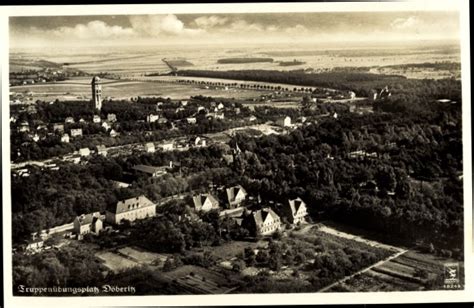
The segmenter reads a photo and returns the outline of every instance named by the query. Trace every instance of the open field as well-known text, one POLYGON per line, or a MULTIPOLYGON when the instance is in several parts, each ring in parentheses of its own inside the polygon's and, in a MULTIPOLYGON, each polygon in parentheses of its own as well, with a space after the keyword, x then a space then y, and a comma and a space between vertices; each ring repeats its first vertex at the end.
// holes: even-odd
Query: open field
MULTIPOLYGON (((67 67, 78 69, 90 73, 107 72, 126 77, 141 76, 152 73, 167 73, 171 70, 161 59, 166 58, 173 58, 178 56, 193 64, 193 69, 202 70, 229 70, 252 69, 283 70, 305 69, 317 72, 339 67, 371 67, 429 62, 446 61, 459 62, 460 58, 459 46, 453 44, 426 43, 413 45, 401 45, 361 46, 353 48, 348 48, 341 46, 301 45, 296 50, 294 46, 284 47, 277 45, 261 45, 257 46, 247 45, 237 49, 225 46, 201 46, 197 47, 179 46, 141 47, 140 49, 127 47, 116 48, 104 47, 92 50, 88 49, 71 51, 66 50, 36 51, 33 56, 29 51, 12 50, 11 58, 15 60, 13 68, 17 70, 21 68, 22 61, 26 63, 25 67, 32 64, 32 59, 42 59, 60 64, 68 63, 67 67), (242 63, 225 64, 217 63, 219 59, 228 58, 265 58, 272 57, 274 62, 242 63), (303 63, 299 65, 281 66, 279 62, 287 62, 292 61, 296 58, 303 63)), ((415 78, 428 75, 422 71, 414 75, 408 71, 400 71, 401 74, 411 75, 415 78)), ((428 71, 429 77, 434 78, 437 73, 428 71)))
MULTIPOLYGON (((269 91, 262 91, 242 89, 207 89, 201 86, 172 83, 164 83, 119 80, 117 81, 105 81, 102 86, 104 98, 109 97, 116 99, 129 99, 130 97, 145 96, 156 96, 169 97, 172 99, 187 99, 191 96, 201 95, 208 96, 230 98, 235 97, 244 98, 252 98, 257 97, 269 91)), ((23 93, 32 93, 33 101, 37 100, 52 101, 56 99, 65 100, 90 99, 91 95, 90 82, 89 78, 81 80, 77 79, 69 81, 20 86, 15 86, 10 88, 10 92, 23 93)))

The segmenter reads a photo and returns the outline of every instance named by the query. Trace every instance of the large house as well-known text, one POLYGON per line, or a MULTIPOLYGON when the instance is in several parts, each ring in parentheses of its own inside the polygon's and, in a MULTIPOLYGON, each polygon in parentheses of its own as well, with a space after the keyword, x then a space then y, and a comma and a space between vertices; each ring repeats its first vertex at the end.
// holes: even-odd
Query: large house
POLYGON ((167 167, 158 167, 143 165, 135 165, 133 168, 133 170, 146 174, 152 177, 160 177, 166 174, 167 172, 167 167))
POLYGON ((193 197, 194 209, 197 211, 208 211, 212 210, 219 209, 219 203, 215 197, 210 194, 200 194, 193 197))
POLYGON ((283 205, 282 210, 282 214, 287 218, 289 223, 294 224, 296 224, 301 223, 305 221, 305 217, 308 215, 307 211, 307 207, 304 201, 302 200, 298 197, 298 198, 292 200, 288 200, 288 203, 283 205))
POLYGON ((82 235, 91 233, 98 234, 103 228, 103 223, 101 219, 100 218, 100 213, 98 212, 93 212, 95 213, 84 214, 76 217, 74 221, 74 233, 78 235, 82 235))
POLYGON ((229 204, 229 208, 234 208, 240 206, 240 205, 245 199, 247 195, 247 193, 243 187, 239 185, 232 187, 226 189, 226 193, 228 202, 229 204))
POLYGON ((143 219, 149 217, 154 217, 156 214, 156 208, 155 204, 142 194, 141 196, 118 201, 116 205, 111 209, 106 211, 106 222, 112 224, 120 224, 124 219, 132 221, 143 219))
POLYGON ((279 216, 270 208, 266 207, 268 208, 263 208, 244 215, 242 223, 242 227, 248 229, 251 234, 255 236, 262 235, 267 235, 271 234, 280 229, 281 225, 281 221, 279 216))

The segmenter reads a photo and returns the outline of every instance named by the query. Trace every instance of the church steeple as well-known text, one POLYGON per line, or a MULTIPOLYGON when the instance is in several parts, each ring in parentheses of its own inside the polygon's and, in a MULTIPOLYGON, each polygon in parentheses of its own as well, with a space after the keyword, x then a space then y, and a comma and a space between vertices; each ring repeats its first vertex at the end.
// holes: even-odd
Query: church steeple
POLYGON ((101 94, 102 96, 102 91, 99 77, 95 76, 91 81, 92 95, 95 108, 96 109, 100 111, 102 106, 102 99, 101 94))

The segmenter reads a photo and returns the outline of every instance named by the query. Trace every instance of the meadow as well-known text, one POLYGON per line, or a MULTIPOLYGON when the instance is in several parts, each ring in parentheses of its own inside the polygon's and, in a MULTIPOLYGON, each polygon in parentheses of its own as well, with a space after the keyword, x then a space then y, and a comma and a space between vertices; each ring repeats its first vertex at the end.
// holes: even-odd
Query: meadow
MULTIPOLYGON (((148 81, 123 80, 112 81, 104 79, 102 89, 104 98, 123 99, 128 99, 132 97, 159 96, 174 99, 188 99, 192 96, 200 95, 227 98, 239 97, 244 99, 257 97, 271 91, 265 91, 246 89, 236 89, 210 88, 206 89, 205 86, 181 84, 170 82, 168 83, 148 81)), ((54 83, 49 83, 19 86, 10 87, 10 91, 16 93, 30 93, 34 101, 39 100, 47 101, 62 100, 90 99, 91 95, 90 78, 83 78, 54 83)))

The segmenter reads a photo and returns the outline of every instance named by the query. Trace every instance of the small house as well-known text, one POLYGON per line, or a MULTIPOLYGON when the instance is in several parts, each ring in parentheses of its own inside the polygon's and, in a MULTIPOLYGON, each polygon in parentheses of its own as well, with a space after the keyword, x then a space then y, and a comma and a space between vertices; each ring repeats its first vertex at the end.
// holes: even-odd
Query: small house
POLYGON ((61 136, 61 142, 65 143, 69 143, 70 141, 69 133, 68 135, 67 133, 61 136))
POLYGON ((75 137, 82 136, 83 134, 82 129, 80 128, 76 129, 71 129, 70 132, 71 137, 75 137))
POLYGON ((106 145, 101 145, 97 146, 97 154, 100 155, 105 156, 103 157, 107 156, 107 150, 105 146, 106 145))
POLYGON ((80 156, 85 157, 89 156, 90 154, 90 149, 88 148, 81 148, 79 151, 80 156))
POLYGON ((93 212, 95 213, 83 214, 76 217, 74 221, 74 233, 78 235, 90 234, 90 233, 94 234, 98 234, 103 228, 103 223, 100 217, 100 212, 93 212))
POLYGON ((145 152, 149 153, 153 153, 155 152, 155 148, 154 143, 153 143, 149 142, 151 143, 146 143, 144 146, 145 152))
POLYGON ((207 211, 219 209, 219 203, 215 197, 210 194, 200 194, 193 197, 193 201, 194 209, 197 211, 207 211))
POLYGON ((111 114, 107 114, 107 121, 112 122, 112 123, 117 121, 116 114, 110 113, 111 114))

